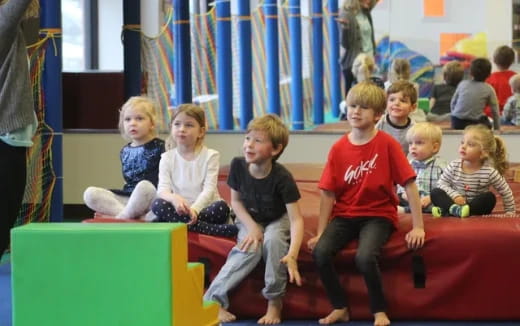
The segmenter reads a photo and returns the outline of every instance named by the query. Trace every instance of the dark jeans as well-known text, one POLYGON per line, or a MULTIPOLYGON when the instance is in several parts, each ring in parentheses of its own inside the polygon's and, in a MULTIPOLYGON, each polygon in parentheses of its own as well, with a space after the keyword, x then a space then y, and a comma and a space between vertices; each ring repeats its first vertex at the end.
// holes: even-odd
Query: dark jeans
POLYGON ((10 242, 10 229, 14 226, 20 210, 23 198, 26 182, 26 147, 16 147, 8 145, 0 140, 0 257, 9 246, 10 242))
POLYGON ((378 261, 382 247, 388 240, 394 229, 392 222, 387 218, 371 217, 349 218, 335 217, 327 226, 313 251, 313 256, 318 268, 319 275, 334 309, 341 309, 348 306, 346 294, 340 282, 334 266, 334 258, 338 252, 344 248, 347 243, 359 237, 359 243, 355 258, 356 266, 363 276, 367 287, 370 301, 370 306, 372 313, 385 312, 387 304, 384 295, 378 261))
MULTIPOLYGON (((196 223, 188 226, 188 230, 205 234, 229 237, 233 237, 237 235, 239 229, 233 224, 227 224, 227 221, 230 215, 230 209, 226 202, 222 200, 213 203, 199 212, 198 219, 196 223)), ((192 219, 187 215, 179 215, 171 203, 162 199, 156 199, 152 204, 151 211, 158 217, 153 222, 178 222, 187 223, 192 219)))
POLYGON ((490 129, 492 129, 492 125, 487 116, 483 115, 482 117, 477 120, 473 120, 461 119, 456 117, 452 115, 451 118, 451 125, 452 129, 461 130, 465 129, 468 125, 481 124, 483 124, 490 129))
POLYGON ((350 68, 343 70, 343 74, 345 82, 345 99, 347 95, 355 80, 355 77, 352 72, 352 67, 348 67, 350 68))
MULTIPOLYGON (((470 208, 470 215, 481 215, 490 214, 494 208, 496 204, 496 196, 491 192, 486 192, 476 196, 473 200, 467 203, 470 208)), ((449 216, 449 210, 450 206, 454 204, 453 199, 443 190, 439 188, 433 188, 431 194, 431 199, 434 206, 440 207, 444 216, 449 216)))

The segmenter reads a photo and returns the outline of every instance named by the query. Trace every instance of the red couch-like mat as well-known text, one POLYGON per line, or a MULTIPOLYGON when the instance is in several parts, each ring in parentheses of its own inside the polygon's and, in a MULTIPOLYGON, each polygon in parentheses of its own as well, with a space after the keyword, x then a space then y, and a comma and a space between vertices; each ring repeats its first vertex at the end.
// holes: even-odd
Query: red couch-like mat
MULTIPOLYGON (((424 258, 426 279, 425 288, 415 288, 412 273, 412 252, 405 247, 404 234, 411 229, 411 215, 402 215, 398 229, 384 247, 381 260, 381 270, 391 318, 396 319, 493 320, 520 320, 520 301, 517 296, 520 291, 520 218, 499 218, 503 205, 499 198, 493 217, 473 217, 466 219, 451 218, 433 219, 429 215, 425 215, 426 245, 417 252, 424 258)), ((317 274, 311 254, 304 243, 315 233, 319 203, 319 193, 316 184, 322 169, 320 165, 287 164, 296 179, 302 196, 300 204, 305 220, 305 234, 298 262, 305 283, 300 287, 290 284, 284 299, 283 318, 296 319, 310 319, 322 317, 330 312, 331 308, 317 274)), ((353 242, 339 254, 336 261, 342 283, 349 297, 349 308, 353 319, 370 319, 366 289, 361 275, 356 271, 353 260, 357 243, 353 242)), ((263 267, 261 263, 250 276, 230 294, 231 302, 230 310, 241 318, 258 317, 265 313, 266 303, 260 292, 263 286, 263 267)), ((228 252, 236 242, 232 239, 203 235, 189 232, 189 261, 209 260, 211 280, 225 261, 228 252)), ((229 191, 225 183, 225 168, 218 186, 224 199, 229 199, 229 191)), ((519 208, 520 183, 510 182, 519 208)), ((90 219, 90 222, 106 222, 111 220, 90 219)))

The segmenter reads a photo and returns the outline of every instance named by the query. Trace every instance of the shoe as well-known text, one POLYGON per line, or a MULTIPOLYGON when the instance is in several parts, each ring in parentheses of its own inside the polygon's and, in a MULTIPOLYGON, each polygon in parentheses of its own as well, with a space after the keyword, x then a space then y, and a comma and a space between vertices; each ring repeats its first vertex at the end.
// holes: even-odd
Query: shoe
POLYGON ((432 208, 432 212, 433 218, 439 218, 443 216, 443 213, 441 208, 437 206, 433 206, 432 208))
POLYGON ((462 205, 452 204, 449 209, 450 215, 456 216, 458 217, 465 218, 469 216, 470 214, 470 210, 469 205, 462 205))

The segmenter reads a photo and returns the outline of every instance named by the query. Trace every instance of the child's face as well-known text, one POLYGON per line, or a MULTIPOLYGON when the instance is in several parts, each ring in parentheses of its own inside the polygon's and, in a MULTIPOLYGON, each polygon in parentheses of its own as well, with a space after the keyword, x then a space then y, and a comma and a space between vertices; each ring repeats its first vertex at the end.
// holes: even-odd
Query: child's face
POLYGON ((428 138, 423 136, 415 135, 409 143, 409 155, 414 159, 419 161, 423 161, 430 158, 438 152, 439 148, 439 143, 435 142, 428 138))
POLYGON ((363 130, 369 129, 374 127, 374 126, 381 116, 381 114, 376 114, 373 108, 360 106, 358 105, 352 104, 348 106, 347 114, 347 118, 352 128, 363 130))
POLYGON ((151 140, 154 136, 153 132, 154 128, 154 124, 148 115, 142 107, 132 107, 126 109, 123 115, 123 125, 125 134, 132 140, 132 145, 139 146, 146 143, 151 140))
POLYGON ((275 149, 270 138, 266 132, 262 130, 250 130, 245 136, 243 144, 243 152, 247 163, 260 164, 264 163, 267 161, 271 161, 273 157, 279 153, 281 149, 275 149))
POLYGON ((205 133, 205 128, 202 127, 194 117, 188 116, 183 112, 178 114, 175 118, 172 123, 171 130, 171 134, 177 145, 178 146, 182 146, 190 148, 195 148, 196 146, 203 137, 205 133))
POLYGON ((477 162, 482 160, 488 155, 482 150, 482 146, 479 138, 472 132, 465 132, 459 146, 459 154, 461 159, 471 162, 477 162))
POLYGON ((387 100, 387 105, 386 109, 392 121, 407 121, 408 117, 416 108, 416 104, 412 104, 409 97, 404 96, 402 92, 396 92, 398 93, 389 94, 387 100))

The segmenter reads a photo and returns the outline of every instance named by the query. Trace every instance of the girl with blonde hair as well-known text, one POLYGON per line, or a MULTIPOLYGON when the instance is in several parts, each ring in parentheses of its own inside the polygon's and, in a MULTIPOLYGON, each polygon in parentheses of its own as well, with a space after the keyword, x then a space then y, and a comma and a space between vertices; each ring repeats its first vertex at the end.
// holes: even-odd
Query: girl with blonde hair
POLYGON ((433 217, 450 216, 455 216, 463 218, 473 215, 483 215, 492 213, 496 203, 496 195, 488 188, 493 187, 502 198, 506 215, 516 215, 516 209, 512 191, 505 179, 504 174, 508 167, 506 150, 503 140, 483 124, 468 125, 464 130, 463 137, 459 147, 460 158, 450 162, 437 183, 437 188, 432 190, 431 197, 433 205, 432 211, 433 217))

